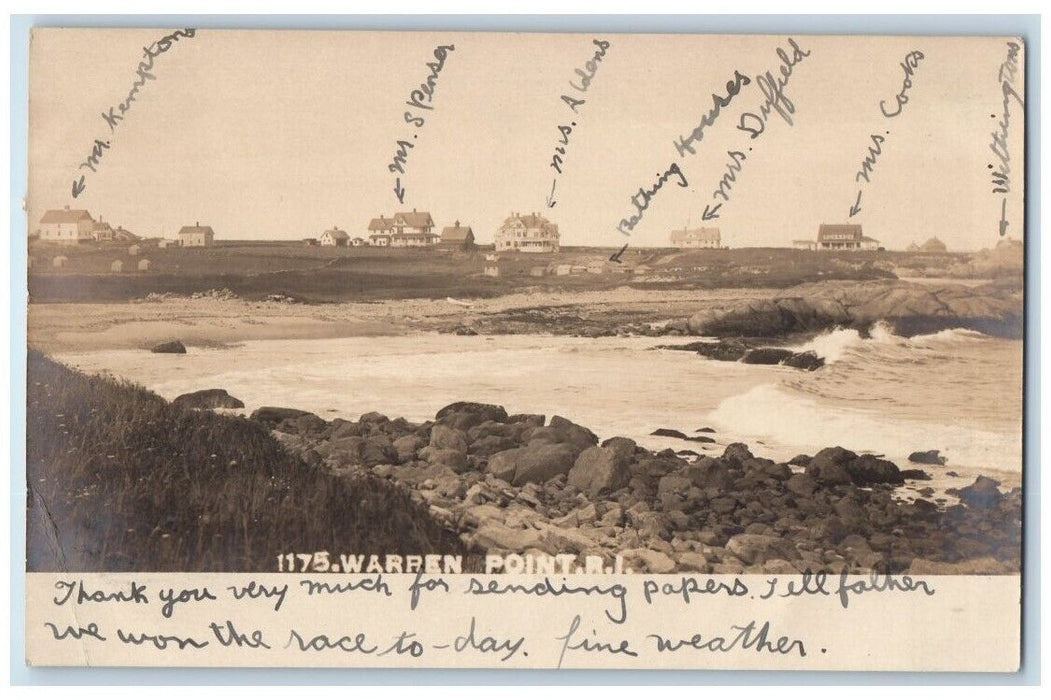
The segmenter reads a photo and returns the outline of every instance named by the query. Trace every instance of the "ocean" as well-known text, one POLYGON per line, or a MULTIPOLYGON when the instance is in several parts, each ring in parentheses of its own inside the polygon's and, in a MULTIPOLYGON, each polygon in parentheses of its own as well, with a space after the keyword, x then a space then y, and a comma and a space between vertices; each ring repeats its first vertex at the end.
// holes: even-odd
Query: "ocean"
POLYGON ((354 419, 369 410, 422 422, 454 400, 502 404, 510 413, 558 414, 593 430, 602 439, 622 434, 652 449, 668 447, 718 455, 729 442, 745 441, 756 455, 782 460, 833 445, 880 454, 906 468, 909 452, 938 448, 949 462, 938 472, 956 470, 962 480, 978 473, 994 474, 1009 486, 1019 482, 1022 462, 1022 343, 958 329, 903 339, 878 326, 868 338, 852 330, 834 330, 799 346, 825 357, 826 366, 814 372, 710 360, 688 352, 654 349, 655 345, 697 338, 579 338, 540 335, 464 336, 434 334, 311 340, 260 340, 222 348, 189 348, 187 355, 152 354, 143 350, 114 350, 59 354, 56 359, 89 372, 105 372, 137 383, 169 399, 198 389, 223 388, 246 403, 246 412, 263 405, 302 408, 324 417, 354 419), (708 445, 649 435, 657 428, 671 428, 691 435, 701 428, 713 428, 716 444, 708 445))

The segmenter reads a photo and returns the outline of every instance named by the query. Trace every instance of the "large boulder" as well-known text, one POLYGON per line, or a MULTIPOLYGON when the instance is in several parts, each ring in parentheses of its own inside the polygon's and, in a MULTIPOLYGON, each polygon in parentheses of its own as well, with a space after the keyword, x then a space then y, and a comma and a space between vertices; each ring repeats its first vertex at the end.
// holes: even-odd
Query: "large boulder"
POLYGON ((859 486, 868 486, 879 483, 903 484, 905 479, 898 467, 890 461, 866 454, 858 457, 847 464, 846 469, 854 483, 859 486))
POLYGON ((962 502, 971 507, 978 508, 992 508, 999 504, 1003 497, 998 488, 1001 482, 984 476, 979 476, 974 483, 961 489, 948 489, 947 493, 958 496, 962 502))
POLYGON ((429 446, 436 449, 441 449, 454 450, 466 454, 468 447, 468 442, 466 434, 461 430, 449 427, 438 423, 431 428, 431 432, 429 446))
POLYGON ((915 463, 933 465, 944 465, 947 461, 945 457, 940 455, 940 450, 928 450, 926 451, 917 451, 909 454, 908 461, 915 463))
POLYGON ((186 354, 187 350, 181 341, 177 340, 172 341, 159 344, 150 349, 152 353, 171 354, 186 354))
POLYGON ((516 486, 520 486, 527 483, 543 483, 561 474, 566 474, 571 470, 580 451, 570 445, 536 442, 525 446, 496 453, 489 458, 487 471, 497 478, 507 481, 516 486))
POLYGON ((307 415, 315 415, 303 410, 292 408, 276 407, 265 406, 257 409, 250 414, 250 419, 264 424, 272 429, 287 419, 295 419, 307 415))
POLYGON ((593 432, 585 427, 576 424, 558 415, 552 417, 549 426, 563 436, 562 442, 567 442, 577 446, 581 450, 598 444, 598 438, 593 432))
POLYGON ((231 408, 231 409, 244 408, 244 402, 230 395, 223 389, 206 389, 180 395, 172 401, 173 405, 189 408, 202 409, 231 408))
POLYGON ((398 454, 390 440, 384 436, 371 436, 369 437, 350 437, 327 441, 318 445, 316 450, 321 457, 338 463, 342 465, 355 465, 374 466, 378 464, 396 463, 399 459, 398 454))
POLYGON ((806 468, 805 473, 823 486, 852 484, 853 480, 847 469, 848 465, 859 456, 855 453, 838 446, 823 449, 814 456, 806 468))
POLYGON ((436 415, 436 421, 450 427, 462 430, 466 430, 487 421, 506 422, 509 416, 503 407, 495 405, 471 402, 455 402, 439 410, 436 415))
POLYGON ((754 364, 775 365, 780 364, 789 358, 794 354, 790 349, 765 347, 752 349, 740 361, 746 364, 754 364))
POLYGON ((596 446, 586 449, 580 453, 568 475, 568 484, 594 498, 601 494, 615 491, 627 485, 632 477, 629 466, 634 449, 629 454, 625 448, 619 449, 615 446, 600 447, 596 446))

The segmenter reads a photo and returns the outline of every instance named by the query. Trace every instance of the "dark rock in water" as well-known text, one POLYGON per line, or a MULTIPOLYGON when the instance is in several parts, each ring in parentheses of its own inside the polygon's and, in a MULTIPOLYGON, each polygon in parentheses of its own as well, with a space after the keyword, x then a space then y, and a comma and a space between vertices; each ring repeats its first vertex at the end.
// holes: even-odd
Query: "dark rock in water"
POLYGON ((250 419, 264 424, 271 428, 275 427, 287 419, 295 419, 307 415, 313 415, 306 411, 292 408, 274 407, 262 407, 257 409, 250 415, 250 419))
POLYGON ((857 454, 840 447, 824 448, 812 458, 806 469, 805 473, 823 485, 845 485, 853 483, 853 479, 846 466, 857 458, 857 454))
POLYGON ((173 405, 199 409, 232 408, 244 408, 244 403, 240 400, 229 395, 225 389, 207 389, 180 395, 172 401, 173 405))
POLYGON ((802 466, 805 467, 809 465, 812 459, 811 455, 803 454, 799 454, 794 457, 787 462, 790 465, 802 466))
POLYGON ((881 459, 867 454, 858 457, 845 466, 856 486, 867 486, 880 483, 903 484, 904 480, 898 467, 890 461, 881 459))
POLYGON ((506 411, 502 406, 471 402, 456 402, 439 410, 436 415, 436 421, 463 431, 487 421, 506 422, 508 418, 506 411))
POLYGON ((783 361, 783 365, 805 370, 809 371, 813 371, 822 367, 825 365, 825 360, 812 351, 807 351, 800 353, 795 353, 783 361))
POLYGON ((919 451, 911 453, 908 457, 908 461, 915 463, 934 465, 944 465, 947 461, 945 457, 940 455, 940 450, 930 450, 926 451, 919 451))
POLYGON ((747 352, 741 360, 744 364, 756 364, 773 365, 780 364, 795 354, 790 350, 782 348, 756 348, 747 352))
POLYGON ((745 344, 733 341, 721 341, 717 342, 699 343, 690 344, 691 349, 695 350, 698 354, 713 360, 730 361, 735 361, 739 360, 745 356, 749 349, 745 344))
POLYGON ((979 476, 972 485, 959 489, 949 489, 945 492, 959 497, 961 501, 969 506, 977 508, 992 508, 999 504, 1003 497, 998 488, 1001 482, 984 476, 979 476))
POLYGON ((676 450, 676 455, 681 456, 686 456, 699 457, 701 454, 693 450, 688 449, 676 450))
POLYGON ((456 335, 463 336, 477 336, 478 332, 474 329, 466 326, 462 326, 457 328, 454 332, 456 335))
POLYGON ((654 436, 670 437, 673 438, 686 439, 689 437, 684 433, 677 430, 665 428, 658 428, 650 434, 654 436))
POLYGON ((712 438, 706 436, 702 436, 694 436, 686 437, 685 439, 692 442, 707 444, 714 444, 716 441, 712 438))
POLYGON ((703 427, 698 429, 694 432, 699 433, 714 433, 716 432, 713 428, 709 427, 703 427))
POLYGON ((181 341, 177 340, 163 343, 154 346, 151 350, 152 353, 183 354, 186 354, 187 350, 181 341))
POLYGON ((946 476, 959 478, 958 477, 960 476, 957 472, 953 471, 948 471, 947 473, 946 471, 946 476))
POLYGON ((906 469, 901 471, 902 477, 907 480, 931 480, 932 477, 926 472, 921 469, 906 469))

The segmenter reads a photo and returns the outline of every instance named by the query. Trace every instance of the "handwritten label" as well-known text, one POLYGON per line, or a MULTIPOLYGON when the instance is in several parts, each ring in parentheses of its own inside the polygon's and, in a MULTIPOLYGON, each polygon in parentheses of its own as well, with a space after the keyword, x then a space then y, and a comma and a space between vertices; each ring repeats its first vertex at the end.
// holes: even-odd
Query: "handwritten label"
MULTIPOLYGON (((790 127, 794 125, 795 105, 788 95, 787 88, 797 65, 810 55, 810 51, 801 49, 795 39, 789 38, 788 49, 778 47, 775 52, 779 59, 779 66, 755 76, 755 82, 764 99, 755 111, 745 111, 740 115, 736 129, 747 134, 751 143, 765 133, 771 116, 776 115, 790 127)), ((744 145, 741 149, 727 151, 727 161, 721 176, 711 193, 711 202, 705 205, 701 220, 708 221, 719 218, 721 208, 730 201, 733 188, 753 147, 744 145)))
POLYGON ((389 172, 399 175, 395 179, 394 191, 399 203, 404 203, 405 189, 401 182, 400 176, 405 174, 410 150, 414 148, 420 132, 426 122, 424 114, 434 109, 434 98, 439 76, 443 69, 450 53, 455 50, 455 46, 451 44, 437 46, 433 51, 434 61, 425 63, 430 72, 419 86, 411 90, 405 104, 412 109, 403 112, 404 122, 415 128, 410 138, 396 140, 395 151, 390 162, 387 166, 389 172))
MULTIPOLYGON (((547 198, 547 206, 552 209, 557 203, 555 192, 558 182, 558 178, 563 172, 564 157, 566 157, 571 135, 578 126, 577 121, 572 120, 567 124, 561 124, 557 127, 559 134, 557 143, 549 165, 557 174, 553 179, 550 193, 547 198)), ((602 62, 611 46, 610 42, 593 38, 592 43, 597 49, 594 53, 593 57, 584 64, 583 68, 578 68, 574 71, 577 76, 576 82, 570 80, 569 85, 579 96, 587 92, 602 62)), ((582 97, 576 96, 572 93, 563 93, 560 99, 572 112, 575 116, 580 114, 579 110, 587 101, 582 97)))
POLYGON ((1019 577, 923 577, 879 574, 725 575, 521 576, 429 573, 406 574, 27 574, 27 654, 33 664, 372 666, 568 668, 855 668, 922 669, 928 653, 961 665, 980 657, 993 667, 1017 662, 1017 640, 1005 626, 973 624, 967 620, 1008 619, 1018 602, 1019 577), (918 619, 952 619, 973 632, 964 636, 914 623, 918 619), (858 634, 878 621, 883 634, 858 634))
MULTIPOLYGON (((990 172, 992 188, 992 194, 1001 196, 1001 211, 998 227, 1000 237, 1007 236, 1009 224, 1007 216, 1007 207, 1008 195, 1011 191, 1011 159, 1009 149, 1009 138, 1011 123, 1011 111, 1012 103, 1024 111, 1024 99, 1018 92, 1016 87, 1019 71, 1019 54, 1021 47, 1016 42, 1008 42, 1006 59, 1000 65, 997 76, 1002 98, 1002 115, 997 123, 998 129, 992 133, 989 147, 996 159, 996 166, 992 162, 987 166, 990 172)), ((992 113, 990 117, 995 120, 998 116, 992 113)))
MULTIPOLYGON (((174 32, 163 37, 149 46, 143 48, 143 58, 136 68, 136 79, 124 100, 100 114, 108 127, 110 134, 114 134, 130 113, 140 91, 149 81, 156 80, 154 72, 154 63, 157 58, 167 52, 182 39, 192 39, 196 34, 196 29, 186 28, 174 32)), ((97 173, 104 155, 112 146, 112 140, 95 138, 87 157, 79 164, 78 169, 97 173)), ((73 179, 71 194, 76 199, 86 188, 86 173, 73 179)))
MULTIPOLYGON (((885 130, 882 134, 874 133, 869 135, 866 152, 855 175, 855 181, 859 187, 854 201, 850 207, 848 218, 852 218, 861 212, 861 202, 865 186, 870 183, 891 130, 885 130)), ((904 74, 900 91, 889 101, 885 99, 880 101, 880 110, 885 119, 893 119, 901 114, 904 106, 909 100, 909 93, 913 86, 912 79, 920 63, 925 57, 921 51, 913 50, 907 54, 904 60, 899 64, 904 74)))

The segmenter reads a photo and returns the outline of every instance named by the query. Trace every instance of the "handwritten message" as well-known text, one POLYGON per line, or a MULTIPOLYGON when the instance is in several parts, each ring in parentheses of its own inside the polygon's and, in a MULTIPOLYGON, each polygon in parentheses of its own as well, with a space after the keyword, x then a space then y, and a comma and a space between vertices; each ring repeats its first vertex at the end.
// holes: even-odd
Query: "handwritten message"
MULTIPOLYGON (((192 39, 196 34, 196 30, 191 28, 176 30, 143 49, 143 56, 136 68, 136 78, 130 90, 121 102, 100 114, 109 129, 110 139, 95 138, 87 156, 78 166, 78 170, 86 170, 92 173, 97 173, 106 152, 112 148, 112 136, 129 115, 141 89, 149 82, 157 79, 154 70, 155 60, 168 51, 182 39, 192 39)), ((76 199, 86 188, 87 173, 83 173, 73 179, 71 194, 76 199)))
POLYGON ((411 574, 28 574, 27 653, 36 665, 238 665, 582 668, 919 668, 961 665, 982 657, 992 669, 1017 663, 1017 638, 1006 625, 969 625, 964 618, 1009 619, 1018 602, 1018 577, 932 577, 811 574, 791 576, 739 575, 512 576, 422 573, 411 574), (942 616, 947 624, 932 628, 918 621, 942 616), (974 631, 972 636, 954 633, 960 627, 974 631))
MULTIPOLYGON (((1007 236, 1009 224, 1007 213, 1008 195, 1012 192, 1011 167, 1011 159, 1009 147, 1012 105, 1023 111, 1026 103, 1018 91, 1020 45, 1014 42, 1007 42, 1007 55, 999 68, 997 76, 1002 97, 1002 111, 997 126, 997 130, 991 133, 991 139, 989 146, 996 160, 996 164, 988 163, 993 194, 1001 197, 1001 211, 998 227, 1000 237, 1007 236)), ((994 113, 989 116, 995 120, 998 116, 994 113)))
POLYGON ((432 53, 435 60, 425 63, 430 72, 419 85, 410 92, 405 104, 412 109, 403 112, 404 122, 415 128, 410 138, 400 139, 395 142, 395 151, 387 167, 389 172, 396 174, 394 191, 399 203, 404 203, 405 191, 400 175, 406 175, 406 168, 411 149, 415 148, 420 131, 426 123, 425 114, 434 110, 434 99, 439 77, 451 52, 455 51, 455 44, 437 46, 432 53))
MULTIPOLYGON (((877 165, 884 150, 884 145, 891 132, 888 128, 882 134, 874 133, 869 135, 865 154, 855 175, 855 181, 858 185, 858 190, 854 201, 849 210, 848 218, 852 218, 861 212, 861 202, 865 187, 870 184, 877 165)), ((879 104, 882 115, 887 119, 893 119, 901 114, 904 106, 909 100, 909 93, 913 86, 912 79, 920 63, 925 57, 921 51, 914 50, 909 52, 900 64, 903 74, 900 91, 890 100, 881 100, 879 104)))
MULTIPOLYGON (((587 61, 582 68, 575 69, 576 79, 568 81, 573 92, 562 94, 560 99, 576 117, 580 109, 587 101, 581 95, 586 94, 602 62, 611 46, 609 41, 593 39, 592 44, 597 47, 592 58, 587 61)), ((567 124, 560 124, 557 128, 559 133, 558 140, 549 164, 556 174, 552 182, 551 190, 547 198, 547 205, 550 209, 556 206, 555 192, 558 182, 558 178, 563 172, 564 158, 566 157, 571 135, 578 126, 577 121, 572 120, 567 124)))

